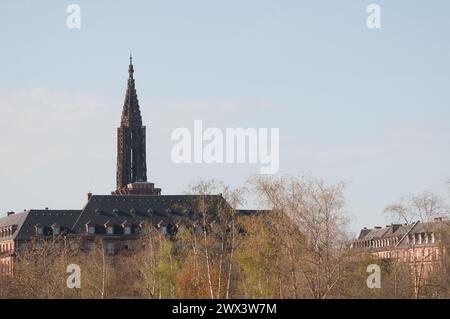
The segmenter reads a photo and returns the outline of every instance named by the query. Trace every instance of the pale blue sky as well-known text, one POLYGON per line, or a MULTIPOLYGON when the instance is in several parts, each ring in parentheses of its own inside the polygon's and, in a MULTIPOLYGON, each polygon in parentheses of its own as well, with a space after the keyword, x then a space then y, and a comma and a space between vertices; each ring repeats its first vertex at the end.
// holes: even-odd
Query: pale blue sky
POLYGON ((31 208, 82 208, 84 193, 90 190, 98 194, 109 193, 115 186, 116 128, 118 124, 126 85, 128 54, 132 50, 135 63, 135 75, 142 112, 148 132, 148 158, 149 176, 166 194, 183 192, 189 183, 199 178, 218 178, 232 185, 242 184, 247 177, 258 172, 259 165, 175 165, 170 162, 171 130, 180 126, 192 128, 194 119, 203 119, 207 125, 217 127, 280 127, 280 174, 307 174, 331 181, 347 180, 347 210, 353 216, 352 229, 386 223, 382 208, 404 195, 430 189, 447 196, 445 181, 450 175, 450 2, 446 0, 423 1, 301 0, 267 0, 53 1, 19 1, 2 1, 0 13, 0 148, 2 152, 0 171, 0 213, 31 208), (366 26, 366 6, 376 2, 382 7, 382 29, 369 31, 366 26), (82 11, 82 25, 80 31, 66 28, 66 6, 72 3, 80 4, 82 11))

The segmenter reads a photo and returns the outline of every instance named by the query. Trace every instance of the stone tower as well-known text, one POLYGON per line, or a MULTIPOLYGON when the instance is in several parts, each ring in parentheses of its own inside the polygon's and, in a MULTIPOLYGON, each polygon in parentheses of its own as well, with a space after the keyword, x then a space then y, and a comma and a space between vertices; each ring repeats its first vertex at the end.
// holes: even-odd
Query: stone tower
POLYGON ((134 73, 134 69, 132 61, 132 57, 130 54, 130 62, 128 71, 129 75, 121 119, 121 124, 117 131, 117 158, 116 189, 113 193, 125 195, 131 193, 155 194, 156 195, 160 194, 161 189, 154 189, 153 184, 147 182, 146 151, 146 128, 142 123, 142 119, 137 95, 135 86, 134 73))

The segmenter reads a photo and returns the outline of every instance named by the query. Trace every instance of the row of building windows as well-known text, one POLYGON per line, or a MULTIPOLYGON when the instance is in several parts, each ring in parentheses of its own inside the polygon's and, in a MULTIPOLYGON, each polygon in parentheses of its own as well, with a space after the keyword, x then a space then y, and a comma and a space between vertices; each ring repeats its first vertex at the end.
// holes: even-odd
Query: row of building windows
POLYGON ((380 239, 372 240, 368 240, 356 241, 353 245, 354 248, 379 248, 393 246, 397 244, 400 239, 401 238, 395 237, 390 237, 392 238, 380 239))
MULTIPOLYGON (((86 224, 86 229, 87 233, 91 235, 96 234, 96 229, 95 225, 91 224, 87 223, 89 224, 86 224)), ((106 224, 102 226, 105 228, 107 236, 108 235, 113 235, 115 234, 114 229, 114 227, 115 226, 106 224)), ((131 226, 122 226, 124 235, 130 235, 132 234, 132 230, 131 226)))
MULTIPOLYGON (((102 234, 111 235, 116 235, 120 234, 127 235, 133 235, 133 229, 131 225, 123 224, 121 226, 122 230, 121 232, 117 232, 114 226, 108 222, 103 225, 104 231, 102 234)), ((48 235, 59 235, 62 230, 61 226, 57 225, 53 225, 49 228, 52 230, 44 233, 44 227, 38 223, 35 227, 35 231, 37 236, 42 236, 48 233, 48 235)), ((86 225, 86 232, 90 235, 97 234, 96 225, 92 223, 88 222, 86 225)), ((161 234, 168 234, 168 226, 161 226, 161 224, 155 225, 159 230, 161 234)), ((134 234, 139 234, 143 230, 145 235, 146 229, 142 226, 144 225, 140 225, 134 229, 134 234)))
MULTIPOLYGON (((60 235, 62 227, 56 224, 54 224, 50 227, 51 229, 51 234, 56 236, 59 235, 60 235)), ((37 224, 36 226, 35 224, 36 235, 41 236, 45 235, 44 234, 44 226, 37 224)))
POLYGON ((0 238, 11 237, 13 234, 15 230, 16 226, 12 225, 10 226, 0 228, 0 238))
POLYGON ((378 258, 385 259, 394 258, 402 260, 405 262, 423 261, 427 261, 431 262, 439 259, 439 248, 425 248, 423 249, 417 249, 413 250, 411 249, 407 250, 389 251, 385 251, 376 253, 378 258))
MULTIPOLYGON (((115 235, 137 235, 143 232, 144 236, 147 232, 145 225, 145 221, 135 227, 125 222, 121 224, 119 232, 113 223, 107 222, 100 226, 101 231, 97 231, 99 225, 89 222, 85 224, 85 230, 87 234, 92 235, 98 234, 115 235)), ((37 224, 35 227, 35 231, 37 236, 51 235, 59 235, 62 231, 62 227, 56 224, 51 226, 48 231, 44 231, 44 226, 37 224)), ((159 232, 164 235, 168 234, 170 226, 162 226, 162 221, 155 225, 159 232)), ((200 227, 196 226, 195 231, 197 234, 202 233, 203 229, 200 227)), ((177 224, 170 228, 175 228, 179 230, 185 227, 181 225, 177 224)))
MULTIPOLYGON (((106 242, 105 247, 104 247, 107 253, 110 254, 114 254, 117 250, 119 244, 122 248, 126 250, 132 250, 133 248, 132 242, 130 241, 126 241, 122 243, 121 244, 112 242, 106 242)), ((86 248, 91 251, 96 249, 97 246, 95 242, 89 242, 86 244, 86 248)))
POLYGON ((12 242, 8 242, 6 243, 0 243, 0 253, 11 253, 13 250, 13 246, 12 242))
MULTIPOLYGON (((142 223, 135 227, 134 228, 130 225, 126 224, 122 224, 121 227, 122 231, 116 232, 116 227, 108 222, 100 226, 103 228, 101 234, 103 234, 103 230, 107 235, 130 235, 134 234, 138 235, 142 232, 144 235, 148 233, 144 223, 142 223)), ((86 227, 86 231, 88 235, 93 235, 97 234, 97 229, 95 224, 89 222, 85 225, 86 227)), ((159 232, 164 235, 168 234, 169 228, 168 226, 163 226, 162 221, 154 226, 159 230, 159 232)), ((172 227, 179 229, 184 228, 178 224, 172 227)))
POLYGON ((417 233, 415 234, 410 234, 407 239, 407 243, 410 245, 411 244, 415 245, 430 244, 430 243, 433 244, 435 243, 435 234, 433 233, 417 233))
POLYGON ((0 276, 11 275, 13 270, 13 263, 11 258, 9 256, 8 258, 0 259, 0 276))

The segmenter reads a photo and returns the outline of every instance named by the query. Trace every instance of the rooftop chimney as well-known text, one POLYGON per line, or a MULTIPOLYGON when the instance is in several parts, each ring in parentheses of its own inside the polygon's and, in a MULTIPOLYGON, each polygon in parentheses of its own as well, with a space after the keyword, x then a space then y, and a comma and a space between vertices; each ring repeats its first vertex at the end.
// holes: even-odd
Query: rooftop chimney
POLYGON ((91 199, 93 194, 90 192, 89 191, 86 195, 87 197, 87 201, 91 201, 89 200, 91 199))

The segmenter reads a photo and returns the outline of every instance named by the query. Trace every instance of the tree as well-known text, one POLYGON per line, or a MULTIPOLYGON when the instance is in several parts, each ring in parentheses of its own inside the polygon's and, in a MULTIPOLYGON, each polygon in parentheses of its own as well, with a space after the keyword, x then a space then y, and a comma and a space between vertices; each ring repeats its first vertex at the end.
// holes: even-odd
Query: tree
POLYGON ((239 240, 238 232, 237 215, 236 211, 238 206, 243 203, 243 189, 232 189, 219 182, 212 180, 210 181, 201 181, 191 185, 189 194, 195 194, 196 198, 187 209, 192 213, 191 220, 191 227, 185 227, 178 234, 179 246, 183 248, 185 265, 178 277, 178 282, 197 297, 212 298, 230 298, 231 296, 235 248, 239 240), (191 290, 196 287, 195 291, 191 290))
POLYGON ((41 298, 48 299, 73 297, 74 292, 67 288, 66 284, 67 272, 66 274, 67 261, 77 254, 77 250, 72 240, 65 237, 56 237, 51 240, 35 239, 26 244, 26 248, 16 252, 13 275, 9 279, 9 288, 7 294, 9 298, 30 298, 37 299, 41 298))
POLYGON ((391 204, 384 209, 384 213, 390 214, 393 219, 400 222, 408 224, 412 224, 418 220, 422 223, 431 222, 437 217, 442 217, 448 214, 448 210, 442 198, 431 192, 425 191, 420 194, 404 197, 399 202, 391 204))
POLYGON ((348 219, 343 210, 345 202, 343 192, 344 184, 330 185, 321 180, 310 178, 292 178, 257 176, 248 181, 252 187, 260 197, 264 204, 272 208, 272 212, 280 222, 274 224, 279 228, 276 233, 280 235, 281 244, 284 248, 290 269, 292 288, 292 297, 298 298, 302 287, 296 286, 299 275, 306 284, 310 297, 320 299, 332 297, 343 279, 348 261, 351 253, 349 249, 349 240, 346 230, 348 219), (291 223, 286 223, 282 216, 287 216, 291 223))

